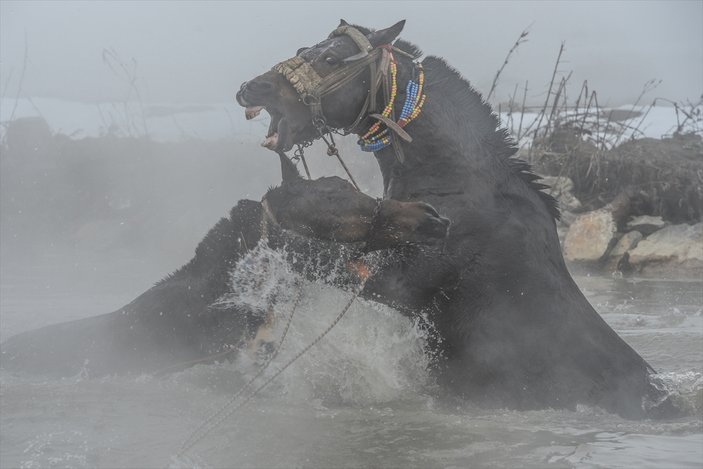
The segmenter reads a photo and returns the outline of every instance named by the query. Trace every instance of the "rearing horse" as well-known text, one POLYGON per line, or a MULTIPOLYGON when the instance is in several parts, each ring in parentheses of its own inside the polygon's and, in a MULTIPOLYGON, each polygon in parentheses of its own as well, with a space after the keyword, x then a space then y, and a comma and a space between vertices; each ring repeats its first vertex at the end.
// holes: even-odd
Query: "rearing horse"
MULTIPOLYGON (((440 381, 465 397, 521 408, 572 407, 577 403, 591 403, 631 417, 644 415, 643 401, 659 399, 661 392, 652 382, 650 366, 612 330, 587 301, 568 272, 562 256, 556 230, 558 210, 526 163, 515 158, 516 149, 481 96, 453 69, 440 58, 428 57, 417 63, 418 48, 396 39, 404 25, 403 21, 377 32, 342 22, 330 36, 315 45, 299 49, 296 56, 242 85, 236 97, 250 117, 265 108, 272 116, 265 146, 280 153, 335 128, 359 134, 362 148, 374 150, 384 181, 384 200, 428 203, 452 224, 442 250, 427 248, 394 248, 385 267, 367 283, 367 293, 412 314, 426 310, 440 335, 438 342, 446 359, 440 365, 440 381)), ((279 198, 278 211, 283 212, 301 198, 308 198, 310 207, 325 207, 325 198, 299 191, 279 198)), ((315 236, 300 226, 310 226, 315 215, 292 208, 296 226, 287 226, 304 234, 315 236)), ((347 214, 348 223, 371 219, 368 206, 347 214)), ((339 190, 351 197, 358 197, 350 186, 339 190)), ((344 232, 337 219, 336 232, 344 232)))
POLYGON ((432 343, 442 357, 437 366, 438 381, 455 394, 487 404, 525 409, 549 407, 572 408, 578 403, 594 404, 629 417, 642 417, 666 396, 654 383, 649 365, 602 320, 574 283, 563 261, 555 228, 556 206, 524 162, 514 158, 515 148, 489 108, 463 78, 440 58, 428 57, 418 64, 419 49, 397 39, 404 22, 376 32, 342 23, 331 36, 242 85, 236 97, 249 118, 265 108, 272 117, 265 144, 281 156, 283 184, 267 193, 262 202, 242 201, 206 235, 189 263, 116 312, 22 333, 2 345, 2 367, 67 376, 86 371, 92 376, 124 372, 150 372, 207 358, 253 336, 264 321, 262 315, 243 306, 213 307, 231 289, 230 273, 251 246, 263 241, 274 247, 285 245, 294 251, 298 268, 308 271, 339 264, 324 261, 376 249, 380 259, 362 294, 372 300, 385 302, 412 316, 423 312, 438 331, 432 343), (384 198, 377 202, 338 177, 304 180, 282 152, 326 134, 334 128, 359 134, 363 149, 373 150, 384 178, 384 198), (309 259, 322 259, 311 269, 309 259))

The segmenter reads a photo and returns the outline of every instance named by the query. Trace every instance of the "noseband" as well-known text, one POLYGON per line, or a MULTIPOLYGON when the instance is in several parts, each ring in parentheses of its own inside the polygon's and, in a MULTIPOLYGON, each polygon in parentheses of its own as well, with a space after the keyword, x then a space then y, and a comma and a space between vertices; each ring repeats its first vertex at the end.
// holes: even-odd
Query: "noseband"
POLYGON ((396 122, 393 108, 397 90, 395 53, 417 60, 416 57, 389 44, 379 46, 374 48, 362 32, 350 25, 341 26, 331 33, 330 37, 349 36, 360 49, 359 53, 344 60, 344 66, 323 77, 316 72, 310 63, 298 55, 274 66, 273 70, 281 74, 294 88, 301 98, 302 102, 310 108, 313 124, 323 139, 325 134, 331 132, 322 108, 322 98, 336 91, 353 80, 366 70, 370 71, 371 80, 368 94, 360 113, 352 124, 343 130, 344 135, 357 131, 360 125, 368 116, 378 120, 361 137, 358 143, 363 151, 377 151, 392 144, 400 161, 404 160, 403 151, 396 139, 392 138, 391 131, 404 140, 411 143, 412 139, 402 128, 420 113, 425 97, 422 92, 424 77, 421 64, 415 63, 419 78, 418 83, 410 79, 406 92, 406 100, 398 122, 396 122), (378 90, 382 83, 387 104, 381 113, 377 113, 377 100, 378 90))

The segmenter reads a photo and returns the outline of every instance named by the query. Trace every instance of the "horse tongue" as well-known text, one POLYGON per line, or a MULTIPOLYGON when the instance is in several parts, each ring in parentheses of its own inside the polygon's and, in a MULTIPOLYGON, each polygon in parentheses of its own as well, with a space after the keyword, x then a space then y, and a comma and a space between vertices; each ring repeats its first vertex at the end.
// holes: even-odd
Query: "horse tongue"
POLYGON ((279 137, 277 132, 271 135, 266 137, 266 138, 261 144, 261 146, 273 150, 277 147, 279 137))
POLYGON ((286 119, 281 117, 272 116, 272 120, 270 125, 268 134, 265 139, 260 145, 271 150, 277 150, 288 151, 292 145, 289 145, 291 130, 286 119))
POLYGON ((261 111, 262 109, 263 111, 263 106, 247 106, 245 110, 245 116, 247 120, 250 120, 258 116, 261 111))

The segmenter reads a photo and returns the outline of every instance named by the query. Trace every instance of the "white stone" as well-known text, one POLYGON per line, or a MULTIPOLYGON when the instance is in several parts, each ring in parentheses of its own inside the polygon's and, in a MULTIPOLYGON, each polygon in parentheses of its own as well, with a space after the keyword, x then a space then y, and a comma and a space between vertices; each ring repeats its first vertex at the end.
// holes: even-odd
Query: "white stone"
POLYGON ((643 235, 638 231, 631 231, 626 233, 619 239, 617 243, 609 253, 609 257, 621 257, 628 251, 636 246, 641 239, 642 241, 643 235))
POLYGON ((580 215, 571 225, 564 241, 564 255, 567 260, 572 261, 596 261, 602 258, 606 253, 612 242, 617 231, 617 225, 615 221, 611 210, 604 208, 580 215))
POLYGON ((660 265, 665 264, 669 267, 674 268, 678 265, 685 267, 703 267, 703 222, 695 225, 688 225, 684 224, 668 226, 656 232, 639 242, 635 248, 629 252, 629 261, 631 265, 639 269, 654 264, 660 265))

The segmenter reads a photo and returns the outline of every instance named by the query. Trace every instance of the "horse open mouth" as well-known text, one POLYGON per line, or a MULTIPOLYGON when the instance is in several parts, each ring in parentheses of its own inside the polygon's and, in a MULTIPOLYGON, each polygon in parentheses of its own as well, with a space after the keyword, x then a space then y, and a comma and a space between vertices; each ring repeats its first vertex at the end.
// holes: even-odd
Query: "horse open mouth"
POLYGON ((270 115, 271 121, 265 138, 260 145, 274 151, 281 151, 285 152, 290 150, 296 142, 294 140, 289 122, 286 118, 283 113, 272 107, 258 106, 248 106, 245 110, 245 115, 248 121, 258 116, 263 109, 270 115))

